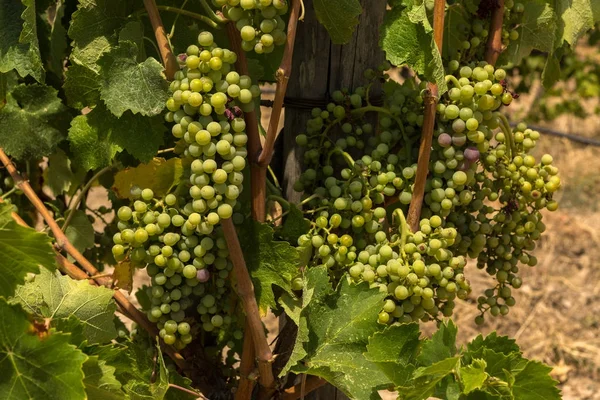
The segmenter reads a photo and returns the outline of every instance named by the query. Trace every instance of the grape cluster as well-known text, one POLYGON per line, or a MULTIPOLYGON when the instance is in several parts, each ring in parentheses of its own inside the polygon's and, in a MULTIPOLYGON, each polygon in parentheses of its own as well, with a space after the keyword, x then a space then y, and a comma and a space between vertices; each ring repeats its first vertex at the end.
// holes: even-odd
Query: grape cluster
POLYGON ((409 81, 401 85, 389 80, 381 71, 367 71, 367 77, 384 81, 384 106, 373 106, 369 95, 371 86, 356 89, 355 93, 335 92, 326 110, 314 109, 305 131, 296 138, 297 143, 305 148, 304 159, 305 169, 293 188, 305 192, 306 215, 312 220, 312 229, 298 240, 299 247, 313 254, 309 265, 328 265, 333 276, 339 279, 346 275, 357 281, 364 281, 389 293, 379 320, 382 324, 394 321, 424 320, 451 315, 455 297, 465 299, 471 290, 463 270, 468 258, 477 260, 477 266, 496 278, 496 285, 479 298, 480 321, 488 310, 492 315, 505 314, 515 302, 510 289, 521 287, 518 263, 535 266, 535 257, 530 254, 544 229, 540 209, 554 211, 558 205, 551 197, 561 184, 550 155, 544 155, 539 161, 529 154, 540 135, 520 124, 513 132, 501 109, 512 103, 513 95, 505 85, 506 72, 485 63, 473 63, 457 69, 455 75, 446 76, 451 88, 439 101, 432 149, 419 230, 413 233, 406 232, 404 224, 392 224, 392 215, 406 213, 412 199, 423 110, 422 86, 409 81))
POLYGON ((224 15, 230 20, 234 22, 240 34, 242 41, 241 45, 243 50, 248 52, 253 51, 259 54, 268 54, 272 52, 276 46, 282 45, 286 42, 285 23, 282 17, 288 12, 288 5, 287 0, 213 0, 213 4, 218 7, 224 7, 224 15))
MULTIPOLYGON (((497 3, 493 1, 481 1, 478 8, 466 5, 455 11, 463 16, 464 22, 452 27, 455 40, 459 41, 458 46, 449 46, 447 50, 451 53, 446 55, 447 58, 456 61, 451 61, 448 65, 449 69, 453 72, 458 68, 459 62, 466 63, 471 61, 483 59, 485 48, 490 30, 491 15, 497 3)), ((502 46, 505 48, 509 46, 511 42, 517 41, 520 37, 518 29, 522 25, 525 7, 522 3, 511 0, 504 1, 504 10, 502 30, 501 36, 502 40, 502 46)))
POLYGON ((210 333, 221 345, 228 344, 231 349, 242 337, 242 331, 236 328, 239 321, 230 278, 232 265, 220 224, 221 220, 230 218, 239 206, 237 200, 243 188, 243 171, 246 167, 247 139, 243 110, 254 110, 254 99, 260 92, 247 76, 240 76, 233 68, 236 58, 235 53, 217 46, 209 32, 201 32, 198 38, 198 45, 189 46, 185 55, 180 56, 182 67, 171 84, 171 96, 167 101, 166 122, 173 122, 172 134, 179 141, 176 150, 184 168, 183 181, 164 196, 156 196, 152 189, 132 188, 133 205, 121 207, 117 213, 119 232, 114 235, 113 255, 118 262, 128 261, 137 268, 145 267, 152 284, 144 289, 152 305, 146 310, 149 320, 157 324, 164 342, 180 349, 190 343, 199 331, 210 333))
POLYGON ((117 211, 119 233, 114 234, 113 254, 118 262, 127 259, 136 267, 146 266, 147 273, 151 278, 151 286, 146 289, 152 305, 147 312, 150 321, 159 323, 160 335, 167 344, 174 344, 180 349, 192 341, 190 322, 194 320, 193 311, 199 312, 203 330, 210 332, 217 328, 227 327, 232 323, 230 304, 224 301, 231 292, 226 282, 232 269, 226 243, 218 227, 211 236, 198 233, 199 226, 192 222, 190 216, 180 213, 179 200, 174 194, 170 194, 160 201, 156 201, 152 189, 145 189, 133 195, 139 198, 133 202, 133 209, 125 205, 117 211))

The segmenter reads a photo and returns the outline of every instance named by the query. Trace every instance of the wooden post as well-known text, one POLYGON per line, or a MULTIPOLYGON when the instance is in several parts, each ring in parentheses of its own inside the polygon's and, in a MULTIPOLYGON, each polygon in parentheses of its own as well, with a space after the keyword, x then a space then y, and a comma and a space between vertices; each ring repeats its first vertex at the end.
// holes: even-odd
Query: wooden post
MULTIPOLYGON (((384 55, 379 46, 379 28, 382 24, 386 8, 386 0, 360 0, 364 11, 359 18, 359 24, 350 42, 345 45, 336 45, 332 44, 327 31, 317 20, 314 10, 312 0, 304 0, 306 12, 304 21, 299 22, 294 52, 292 73, 288 86, 287 97, 294 99, 301 99, 321 101, 323 106, 332 92, 343 88, 352 89, 365 85, 364 71, 369 68, 377 68, 384 60, 384 55)), ((285 123, 283 139, 283 159, 281 168, 284 172, 282 182, 285 195, 288 200, 297 203, 301 195, 293 190, 293 185, 301 173, 301 150, 296 146, 295 137, 302 132, 310 115, 311 108, 299 108, 292 104, 285 107, 285 123)), ((329 384, 304 396, 308 400, 343 400, 348 398, 341 392, 329 384)))

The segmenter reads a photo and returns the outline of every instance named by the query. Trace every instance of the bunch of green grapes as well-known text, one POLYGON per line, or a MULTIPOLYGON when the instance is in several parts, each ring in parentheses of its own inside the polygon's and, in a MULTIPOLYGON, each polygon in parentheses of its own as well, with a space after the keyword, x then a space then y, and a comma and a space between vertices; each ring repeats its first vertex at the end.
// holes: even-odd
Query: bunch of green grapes
POLYGON ((181 213, 178 197, 170 193, 162 200, 156 200, 152 189, 135 190, 133 208, 124 205, 117 211, 119 233, 114 234, 113 254, 117 261, 129 260, 136 267, 144 267, 151 278, 151 286, 146 289, 152 305, 151 309, 146 310, 150 321, 158 323, 160 334, 167 344, 174 344, 178 348, 183 348, 192 341, 191 329, 196 318, 196 312, 200 314, 201 328, 208 332, 222 328, 227 329, 232 322, 232 305, 226 301, 232 290, 227 286, 227 280, 232 269, 226 242, 219 227, 210 236, 198 234, 198 225, 194 225, 198 215, 181 213))
POLYGON ((119 233, 114 235, 113 255, 118 262, 129 261, 136 267, 145 267, 152 283, 146 290, 152 306, 146 311, 150 321, 157 323, 161 336, 166 343, 181 349, 191 342, 198 332, 203 331, 222 345, 227 344, 232 348, 242 339, 242 333, 237 327, 239 320, 230 277, 232 265, 220 224, 221 220, 230 218, 239 205, 237 200, 243 187, 243 171, 246 166, 247 142, 243 110, 254 110, 254 100, 261 92, 248 76, 240 76, 233 68, 237 54, 215 45, 211 33, 201 32, 198 38, 198 45, 189 46, 185 55, 180 56, 182 67, 171 84, 171 96, 167 101, 166 122, 173 122, 172 135, 179 140, 176 152, 181 159, 184 170, 182 182, 167 195, 159 197, 150 189, 132 188, 133 205, 121 207, 117 212, 119 233))
POLYGON ((297 143, 304 148, 304 171, 293 188, 305 192, 306 215, 313 221, 310 231, 298 240, 300 248, 311 254, 309 265, 327 265, 333 276, 339 279, 346 275, 357 281, 366 281, 387 291, 390 295, 379 322, 437 318, 440 310, 444 316, 452 314, 454 297, 465 298, 471 289, 462 271, 469 257, 496 279, 496 284, 477 300, 482 314, 476 320, 483 321, 483 313, 488 311, 493 315, 505 314, 515 302, 511 290, 521 286, 518 264, 536 265, 531 252, 544 229, 540 209, 556 210, 557 204, 551 197, 561 184, 549 154, 537 161, 529 154, 540 134, 521 125, 513 132, 502 110, 513 101, 513 95, 505 85, 505 71, 481 62, 464 66, 446 77, 452 88, 439 100, 433 143, 421 217, 420 231, 406 236, 406 245, 398 246, 398 228, 390 222, 393 212, 406 213, 411 202, 416 169, 420 130, 423 119, 422 97, 418 90, 424 88, 409 81, 401 85, 389 80, 384 83, 385 99, 383 106, 372 106, 368 88, 359 88, 353 93, 336 92, 326 110, 314 109, 305 132, 297 136, 297 143), (397 275, 386 262, 393 259, 406 266, 407 275, 397 275), (428 296, 433 293, 425 307, 410 307, 420 305, 424 288, 428 296), (420 276, 422 263, 434 272, 420 276), (416 260, 418 281, 412 274, 416 260), (447 274, 437 275, 438 267, 447 274))
MULTIPOLYGON (((454 40, 459 40, 459 46, 450 46, 445 50, 450 53, 444 55, 446 59, 453 60, 447 65, 452 73, 458 69, 459 62, 464 63, 476 60, 480 60, 484 58, 485 48, 490 30, 491 15, 496 7, 496 1, 492 0, 482 0, 478 5, 467 2, 463 5, 456 5, 454 11, 462 16, 464 22, 451 27, 454 40)), ((502 30, 502 46, 506 48, 513 42, 517 41, 520 35, 518 29, 522 25, 525 7, 522 3, 511 0, 506 0, 504 4, 504 10, 502 30)))
POLYGON ((281 46, 286 42, 285 23, 282 17, 288 12, 288 4, 287 0, 213 0, 214 5, 220 7, 224 7, 224 14, 227 18, 235 23, 237 29, 240 33, 243 50, 248 52, 253 51, 259 54, 267 54, 273 52, 275 46, 281 46))

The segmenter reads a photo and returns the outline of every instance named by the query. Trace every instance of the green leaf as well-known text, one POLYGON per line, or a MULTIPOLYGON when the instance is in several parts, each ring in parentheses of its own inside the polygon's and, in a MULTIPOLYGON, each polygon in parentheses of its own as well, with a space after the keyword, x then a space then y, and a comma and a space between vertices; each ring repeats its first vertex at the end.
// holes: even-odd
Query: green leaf
POLYGON ((310 227, 310 222, 304 218, 304 215, 300 209, 294 204, 290 203, 290 207, 289 211, 284 220, 283 225, 279 233, 281 238, 291 243, 297 243, 299 237, 302 235, 307 233, 310 227))
POLYGON ((111 188, 119 198, 124 198, 133 199, 131 192, 131 188, 135 186, 152 189, 156 197, 162 197, 169 193, 171 189, 179 184, 183 173, 183 169, 180 158, 173 158, 166 160, 163 158, 154 158, 148 164, 141 164, 134 168, 127 168, 118 172, 115 176, 113 187, 111 188))
POLYGON ((66 77, 63 87, 67 100, 67 104, 75 108, 80 109, 86 107, 94 107, 100 100, 100 96, 101 82, 99 73, 85 66, 73 63, 69 67, 65 73, 66 77))
POLYGON ((40 274, 36 276, 34 280, 18 288, 14 299, 24 305, 30 312, 39 317, 52 319, 67 318, 73 315, 78 318, 84 325, 84 334, 89 343, 102 343, 107 342, 116 337, 116 332, 113 321, 113 315, 116 310, 116 306, 112 298, 113 290, 104 287, 92 286, 86 281, 76 281, 67 276, 63 276, 57 271, 53 273, 43 269, 40 274))
MULTIPOLYGON (((577 44, 578 39, 594 27, 594 23, 600 19, 600 6, 596 0, 556 0, 553 2, 556 14, 560 16, 558 27, 563 40, 573 47, 577 44)), ((556 43, 560 45, 563 43, 556 43)))
POLYGON ((520 350, 515 340, 505 336, 498 336, 496 332, 492 332, 484 338, 481 334, 467 344, 465 355, 475 358, 481 358, 485 349, 492 350, 498 353, 507 354, 517 353, 520 354, 520 350))
POLYGON ((5 202, 1 202, 0 205, 0 229, 4 228, 6 225, 14 221, 12 217, 12 212, 16 210, 14 206, 12 204, 5 202))
POLYGON ((58 148, 48 159, 48 167, 43 172, 44 184, 48 186, 55 196, 60 195, 69 191, 73 182, 76 178, 75 175, 71 169, 71 162, 68 157, 62 149, 58 148))
POLYGON ((437 385, 456 368, 459 362, 459 357, 452 357, 440 361, 430 366, 417 369, 413 376, 412 385, 407 387, 402 387, 398 388, 399 395, 399 399, 406 400, 421 400, 426 399, 433 394, 437 385))
MULTIPOLYGON (((8 297, 13 295, 18 284, 23 283, 25 276, 29 273, 40 273, 39 265, 53 270, 55 265, 55 255, 52 249, 51 240, 49 236, 45 234, 36 232, 34 229, 23 227, 17 224, 13 220, 0 227, 0 269, 0 296, 8 297)), ((12 207, 8 204, 2 203, 0 206, 4 213, 11 213, 12 207)))
POLYGON ((44 72, 39 50, 39 45, 36 30, 36 17, 34 0, 5 0, 0 5, 0 25, 2 28, 2 32, 0 36, 0 73, 5 73, 14 69, 22 77, 29 75, 35 78, 38 82, 42 82, 44 78, 44 72))
POLYGON ((522 370, 516 374, 514 383, 512 387, 512 392, 515 399, 524 400, 561 400, 560 392, 556 386, 558 382, 551 378, 549 374, 552 368, 536 361, 528 361, 522 370))
POLYGON ((432 335, 431 339, 425 341, 418 357, 418 364, 424 366, 430 365, 448 358, 453 357, 456 353, 456 344, 457 327, 451 319, 446 323, 442 323, 437 331, 432 335))
POLYGON ((121 388, 121 384, 114 376, 115 368, 107 364, 105 360, 100 360, 98 356, 90 356, 83 366, 83 370, 85 377, 83 381, 88 400, 116 400, 123 399, 125 395, 121 388))
POLYGON ((343 44, 348 42, 351 38, 358 23, 358 17, 363 11, 359 0, 315 0, 313 4, 318 21, 326 28, 334 44, 343 44))
MULTIPOLYGON (((308 306, 311 302, 315 293, 321 296, 327 293, 333 293, 329 279, 326 267, 316 267, 308 270, 303 281, 303 293, 300 300, 300 305, 295 304, 289 307, 283 307, 286 312, 298 327, 296 341, 292 353, 288 362, 281 372, 279 377, 283 376, 293 367, 307 355, 304 345, 309 341, 309 330, 307 320, 307 313, 302 313, 308 306)), ((282 300, 288 297, 283 295, 282 300)))
POLYGON ((142 62, 146 58, 144 48, 144 27, 140 21, 130 21, 123 27, 119 33, 119 42, 128 41, 136 44, 138 50, 137 59, 138 62, 142 62))
POLYGON ((407 385, 408 381, 415 369, 414 364, 416 356, 420 346, 420 332, 418 323, 392 325, 381 332, 375 333, 369 340, 365 357, 368 360, 377 364, 394 385, 399 386, 407 385))
POLYGON ((460 367, 460 376, 462 381, 465 395, 477 389, 481 388, 488 377, 487 373, 485 371, 487 364, 484 360, 479 359, 475 359, 471 364, 465 367, 460 367))
POLYGON ((85 398, 82 367, 87 356, 69 343, 69 335, 58 333, 53 333, 42 339, 27 332, 30 326, 26 315, 19 306, 9 306, 4 299, 0 298, 0 317, 3 327, 0 331, 0 390, 4 399, 47 399, 78 400, 85 398))
POLYGON ((317 282, 314 283, 314 293, 309 293, 310 299, 300 315, 307 320, 307 330, 298 333, 309 337, 303 346, 307 354, 301 363, 292 368, 293 372, 310 374, 320 376, 340 389, 352 399, 379 399, 377 390, 390 386, 390 381, 375 363, 368 360, 363 353, 370 337, 384 327, 376 323, 385 294, 376 289, 370 289, 366 283, 358 285, 353 284, 343 279, 334 293, 330 289, 326 267, 315 267, 317 282))
POLYGON ((53 87, 37 84, 28 85, 20 84, 13 89, 7 96, 7 103, 0 111, 0 146, 10 155, 18 159, 26 158, 39 158, 52 153, 56 145, 65 138, 65 133, 70 117, 66 108, 57 96, 57 92, 53 87))
POLYGON ((68 33, 73 42, 73 51, 71 55, 71 60, 78 64, 86 66, 96 72, 100 71, 97 62, 102 55, 117 44, 116 31, 123 25, 137 3, 132 1, 110 0, 80 0, 77 11, 73 13, 68 33))
POLYGON ((148 58, 142 63, 137 63, 138 48, 135 43, 125 41, 102 56, 98 63, 101 68, 102 85, 101 96, 109 110, 118 117, 122 116, 124 112, 129 110, 134 114, 140 113, 145 116, 154 116, 160 114, 163 109, 168 98, 167 89, 168 85, 162 73, 163 69, 162 65, 153 58, 148 58))
POLYGON ((65 233, 70 242, 74 245, 75 248, 81 252, 93 247, 95 243, 94 232, 93 226, 85 212, 81 210, 73 210, 74 214, 69 225, 67 227, 65 233))
POLYGON ((501 53, 497 65, 502 66, 510 64, 515 65, 520 64, 523 58, 528 56, 534 49, 545 52, 550 52, 555 48, 556 20, 556 15, 550 5, 543 0, 527 0, 522 2, 524 5, 524 10, 522 22, 516 30, 519 34, 519 38, 515 41, 511 41, 506 50, 501 53))
POLYGON ((261 311, 265 313, 268 308, 275 308, 277 304, 272 286, 275 285, 292 295, 291 281, 298 273, 298 251, 287 242, 275 241, 273 237, 274 231, 269 225, 259 223, 249 218, 240 228, 239 233, 240 242, 248 269, 253 281, 258 304, 261 311))
POLYGON ((397 5, 386 12, 380 38, 380 45, 385 52, 388 60, 395 65, 407 65, 418 74, 424 76, 428 81, 437 83, 440 94, 444 93, 447 89, 444 70, 440 54, 433 39, 433 30, 427 18, 426 8, 424 2, 420 5, 415 5, 412 9, 397 5))
POLYGON ((99 105, 87 115, 80 115, 73 119, 69 133, 69 138, 72 152, 75 156, 75 161, 82 167, 87 170, 100 168, 109 165, 118 152, 125 150, 133 156, 143 162, 150 161, 156 153, 163 141, 165 127, 160 116, 150 118, 128 112, 117 118, 102 106, 99 105))

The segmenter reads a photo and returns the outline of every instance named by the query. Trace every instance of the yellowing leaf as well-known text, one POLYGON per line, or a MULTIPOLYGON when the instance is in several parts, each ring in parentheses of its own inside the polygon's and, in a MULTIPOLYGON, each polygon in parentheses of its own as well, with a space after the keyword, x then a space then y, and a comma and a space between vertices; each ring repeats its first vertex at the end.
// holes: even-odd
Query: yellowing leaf
POLYGON ((133 273, 134 269, 129 261, 123 261, 116 265, 112 276, 114 284, 117 288, 126 290, 131 293, 133 285, 133 273))
POLYGON ((179 182, 183 173, 183 169, 180 158, 173 158, 167 161, 163 158, 155 158, 147 164, 141 164, 137 167, 133 168, 128 168, 116 174, 114 183, 112 190, 121 198, 127 198, 132 199, 131 192, 131 188, 135 186, 142 188, 149 188, 153 190, 156 196, 160 197, 166 195, 172 187, 176 186, 179 182))

